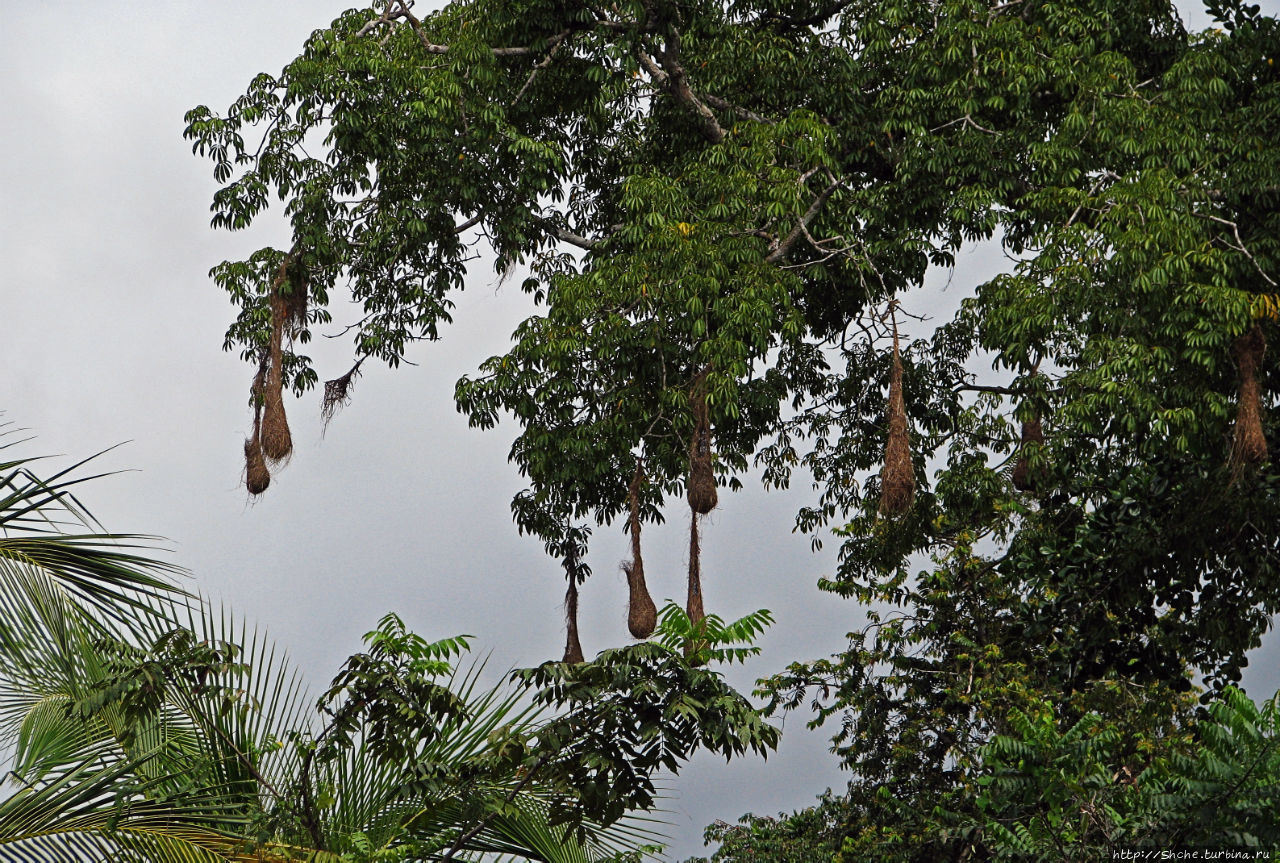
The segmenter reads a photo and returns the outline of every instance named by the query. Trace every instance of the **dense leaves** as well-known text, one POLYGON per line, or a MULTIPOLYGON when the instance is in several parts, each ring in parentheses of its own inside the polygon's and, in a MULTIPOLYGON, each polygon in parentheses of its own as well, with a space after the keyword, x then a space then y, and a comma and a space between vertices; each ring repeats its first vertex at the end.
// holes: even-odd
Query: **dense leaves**
POLYGON ((428 642, 390 613, 365 638, 365 650, 350 657, 311 709, 301 683, 262 635, 174 589, 165 576, 170 567, 119 550, 112 534, 73 534, 74 564, 58 568, 62 521, 82 511, 60 505, 79 480, 59 473, 55 484, 40 478, 27 460, 16 460, 0 522, 43 524, 41 535, 24 538, 24 556, 0 557, 0 592, 8 615, 0 648, 0 741, 14 753, 12 776, 19 786, 0 804, 0 856, 34 859, 173 861, 311 860, 323 863, 521 859, 563 863, 633 862, 661 847, 637 815, 655 808, 655 773, 676 770, 701 747, 729 757, 774 749, 779 733, 714 671, 690 665, 682 651, 687 637, 698 638, 703 661, 740 657, 770 618, 764 612, 733 623, 663 623, 656 643, 607 652, 591 663, 542 665, 487 691, 478 685, 479 666, 459 671, 456 659, 469 648, 466 636, 428 642))
MULTIPOLYGON (((841 537, 841 565, 822 586, 871 607, 871 626, 834 659, 796 664, 764 685, 779 707, 812 703, 819 719, 840 717, 837 750, 851 773, 848 855, 894 845, 907 859, 938 860, 972 839, 921 823, 943 795, 968 795, 958 817, 975 817, 972 780, 992 740, 1046 699, 1064 729, 1142 705, 1134 734, 1158 737, 1190 721, 1192 680, 1218 691, 1235 679, 1280 606, 1277 478, 1266 445, 1275 439, 1275 322, 1280 316, 1280 25, 1247 2, 1209 3, 1222 28, 1189 34, 1165 0, 895 0, 577 3, 461 0, 421 18, 395 0, 319 29, 280 76, 260 76, 223 115, 202 107, 188 113, 188 137, 215 165, 214 225, 244 227, 278 194, 293 224, 287 244, 213 270, 239 311, 226 342, 257 364, 268 341, 273 275, 284 260, 311 297, 308 328, 327 321, 333 298, 348 290, 364 311, 352 327, 354 355, 397 364, 413 342, 439 336, 476 243, 486 243, 539 304, 504 353, 456 385, 456 404, 477 427, 517 422, 511 456, 530 484, 512 503, 518 528, 538 535, 580 582, 591 528, 623 517, 638 457, 649 475, 638 508, 649 521, 684 490, 700 394, 705 392, 718 482, 733 488, 755 466, 770 486, 812 476, 816 496, 799 514, 798 527, 841 537), (901 384, 917 490, 906 512, 880 512, 880 470, 888 427, 891 309, 902 308, 901 384), (926 276, 978 242, 1008 259, 945 321, 927 321, 926 276), (323 139, 320 159, 301 149, 303 139, 323 139)), ((294 352, 286 363, 298 391, 317 380, 308 360, 294 352)))

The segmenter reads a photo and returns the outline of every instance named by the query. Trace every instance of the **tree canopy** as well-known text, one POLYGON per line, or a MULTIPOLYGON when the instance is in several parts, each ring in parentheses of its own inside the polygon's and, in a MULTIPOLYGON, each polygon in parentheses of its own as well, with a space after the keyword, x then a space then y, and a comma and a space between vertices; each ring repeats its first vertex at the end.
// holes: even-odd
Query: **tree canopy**
POLYGON ((516 859, 563 863, 635 862, 661 838, 642 815, 655 806, 655 773, 677 769, 701 748, 729 758, 776 748, 778 733, 715 671, 697 667, 681 654, 691 636, 699 639, 697 663, 732 661, 754 651, 746 643, 770 621, 767 612, 725 624, 714 618, 696 631, 678 608, 667 609, 655 642, 604 652, 589 664, 545 663, 486 690, 479 683, 483 662, 459 668, 469 636, 429 641, 409 631, 395 613, 386 615, 315 700, 266 634, 176 588, 173 567, 150 558, 147 537, 101 533, 74 496, 88 477, 71 468, 49 474, 6 452, 0 470, 0 743, 13 756, 8 778, 20 784, 0 802, 0 855, 3 859, 201 863, 260 860, 350 863, 516 859))
MULTIPOLYGON (((491 247, 499 273, 516 275, 539 309, 514 332, 511 348, 456 385, 456 406, 478 427, 517 423, 511 457, 529 483, 513 502, 516 523, 565 563, 574 608, 592 526, 624 521, 635 536, 683 491, 692 506, 689 618, 702 614, 696 516, 715 504, 699 477, 734 490, 754 466, 776 487, 803 469, 817 489, 797 526, 840 536, 841 566, 823 586, 874 607, 872 625, 835 658, 795 665, 766 684, 779 708, 814 700, 819 716, 844 716, 836 747, 855 777, 852 791, 871 843, 890 822, 881 795, 925 803, 958 784, 1014 713, 1029 718, 1046 692, 1065 728, 1133 706, 1126 684, 1145 687, 1134 739, 1170 741, 1194 708, 1185 694, 1199 678, 1216 690, 1234 680, 1280 605, 1280 480, 1269 458, 1277 365, 1266 347, 1280 313, 1280 82, 1277 20, 1238 0, 1207 3, 1221 28, 1189 34, 1166 0, 795 0, 584 2, 460 0, 428 14, 397 0, 348 12, 314 35, 280 75, 260 75, 227 111, 191 110, 186 134, 215 167, 214 226, 241 229, 280 197, 293 229, 287 243, 213 269, 239 311, 225 342, 253 365, 254 430, 246 447, 250 492, 289 451, 281 390, 307 391, 320 377, 301 350, 347 290, 363 312, 347 325, 356 365, 325 385, 324 410, 341 406, 366 358, 398 365, 413 342, 438 337, 477 250, 491 247), (925 327, 912 316, 926 274, 979 241, 1007 256, 1002 272, 972 289, 955 318, 925 327)), ((937 860, 935 843, 967 841, 937 833, 910 853, 937 860)))

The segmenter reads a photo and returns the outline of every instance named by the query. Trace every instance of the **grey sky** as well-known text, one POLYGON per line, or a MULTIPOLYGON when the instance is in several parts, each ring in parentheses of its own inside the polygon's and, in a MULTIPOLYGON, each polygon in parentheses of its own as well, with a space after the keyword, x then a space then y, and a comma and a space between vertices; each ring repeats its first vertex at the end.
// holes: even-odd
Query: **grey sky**
MULTIPOLYGON (((97 483, 85 500, 109 530, 153 533, 169 538, 175 561, 193 570, 199 590, 266 627, 318 688, 384 613, 394 610, 427 638, 471 632, 499 669, 558 657, 562 644, 563 574, 536 541, 516 536, 507 504, 523 483, 505 460, 514 427, 471 432, 451 402, 454 380, 506 346, 508 332, 530 309, 515 285, 500 287, 490 268, 480 263, 444 340, 412 351, 415 366, 392 371, 372 366, 356 386, 353 403, 321 438, 318 395, 288 405, 296 448, 293 464, 276 475, 266 496, 251 505, 240 483, 250 369, 219 346, 233 311, 206 275, 213 263, 289 239, 278 223, 235 235, 210 231, 207 208, 214 186, 207 163, 193 157, 181 136, 183 111, 200 103, 222 111, 258 71, 278 72, 310 34, 351 4, 311 0, 266 4, 239 1, 214 4, 134 2, 7 3, 0 38, 0 102, 7 130, 0 140, 0 318, 5 322, 0 410, 37 436, 24 451, 79 457, 126 440, 100 467, 134 471, 97 483)), ((766 495, 756 489, 722 497, 703 534, 707 609, 729 618, 767 606, 779 622, 760 642, 765 655, 728 675, 742 689, 794 659, 830 655, 864 618, 856 604, 818 593, 815 580, 832 569, 831 546, 818 556, 789 527, 805 492, 766 495)), ((806 733, 799 715, 789 718, 781 752, 767 762, 699 760, 673 783, 674 860, 699 851, 706 822, 805 806, 826 787, 844 784, 822 733, 806 733)), ((591 554, 595 575, 582 591, 581 636, 587 653, 625 642, 625 583, 615 566, 628 552, 620 529, 600 531, 591 554)), ((656 599, 683 597, 687 516, 677 508, 667 526, 645 530, 646 567, 656 599)), ((947 292, 928 294, 923 304, 950 308, 996 263, 979 254, 963 257, 947 292)), ((322 340, 311 349, 323 377, 340 375, 351 362, 347 344, 322 340)), ((1256 698, 1280 686, 1271 656, 1245 678, 1256 698)))

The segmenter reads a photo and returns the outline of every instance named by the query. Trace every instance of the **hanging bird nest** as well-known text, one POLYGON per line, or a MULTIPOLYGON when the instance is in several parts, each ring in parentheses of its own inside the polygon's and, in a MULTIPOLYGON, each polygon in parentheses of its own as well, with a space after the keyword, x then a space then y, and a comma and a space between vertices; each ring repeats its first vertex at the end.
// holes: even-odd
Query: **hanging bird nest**
POLYGON ((1034 491, 1037 486, 1036 477, 1032 474, 1029 463, 1029 447, 1035 447, 1042 446, 1045 440, 1040 416, 1036 414, 1022 423, 1021 434, 1021 443, 1017 460, 1012 475, 1012 481, 1015 488, 1020 491, 1027 492, 1034 491))
POLYGON ((281 391, 278 389, 269 387, 264 395, 264 406, 261 433, 261 443, 264 454, 274 465, 287 461, 292 452, 291 435, 286 416, 281 391))
POLYGON ((579 603, 578 588, 580 581, 578 562, 578 549, 571 538, 563 563, 568 583, 565 603, 566 633, 566 645, 562 661, 568 663, 581 663, 585 661, 578 631, 578 607, 579 603))
POLYGON ((628 629, 634 638, 645 639, 652 635, 657 623, 657 609, 646 586, 641 548, 641 527, 639 507, 639 492, 645 480, 642 460, 637 457, 635 470, 629 490, 629 527, 632 551, 632 559, 621 564, 627 578, 629 592, 628 613, 628 629))
POLYGON ((270 298, 271 318, 271 331, 267 354, 268 364, 265 382, 262 387, 263 417, 261 433, 261 445, 266 458, 276 464, 287 460, 292 451, 292 442, 282 397, 283 381, 283 351, 282 344, 287 308, 285 300, 277 293, 273 293, 270 298))
POLYGON ((1238 478, 1246 469, 1255 467, 1268 460, 1268 445, 1262 428, 1260 388, 1257 375, 1265 354, 1266 344, 1261 327, 1256 323, 1237 339, 1232 346, 1239 373, 1239 402, 1230 457, 1230 463, 1233 475, 1238 478))
POLYGON ((578 588, 575 575, 571 573, 565 603, 566 626, 567 634, 563 662, 577 664, 585 661, 581 644, 579 639, 577 619, 578 611, 578 588))
POLYGON ((706 390, 706 378, 708 370, 704 369, 695 378, 690 391, 690 405, 694 421, 694 429, 690 440, 689 457, 689 471, 687 483, 687 498, 691 508, 696 514, 708 514, 718 505, 718 494, 713 465, 710 422, 706 390))
POLYGON ((253 408, 253 422, 251 436, 244 441, 245 469, 244 482, 250 494, 256 496, 262 494, 270 484, 270 473, 267 467, 262 446, 263 398, 268 362, 268 358, 265 353, 261 359, 250 389, 250 403, 253 408))
POLYGON ((261 415, 262 407, 259 401, 255 406, 255 412, 252 436, 244 441, 245 467, 245 485, 250 494, 256 496, 262 494, 268 488, 270 481, 270 473, 266 464, 260 438, 261 432, 261 415))
POLYGON ((901 515, 909 509, 914 499, 915 481, 902 382, 903 372, 895 317, 893 324, 892 360, 888 407, 888 433, 881 479, 881 496, 879 511, 887 515, 901 515))
MULTIPOLYGON (((691 515, 688 585, 686 613, 691 624, 695 627, 699 626, 706 618, 703 599, 700 564, 700 541, 698 529, 699 514, 694 511, 691 515)), ((705 644, 691 638, 686 644, 684 650, 686 657, 693 657, 705 644)))

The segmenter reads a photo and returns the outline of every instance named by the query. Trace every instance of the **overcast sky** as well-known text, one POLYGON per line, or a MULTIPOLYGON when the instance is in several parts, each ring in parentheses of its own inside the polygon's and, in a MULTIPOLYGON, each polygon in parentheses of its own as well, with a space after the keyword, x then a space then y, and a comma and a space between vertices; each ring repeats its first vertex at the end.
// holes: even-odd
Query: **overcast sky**
MULTIPOLYGON (((128 441, 102 459, 102 467, 130 471, 95 484, 84 499, 108 529, 164 535, 176 561, 194 572, 194 586, 267 628, 318 688, 388 610, 429 639, 470 632, 498 670, 560 656, 564 575, 535 540, 516 536, 508 502, 524 484, 505 460, 515 426, 471 432, 451 403, 454 381, 506 347, 507 333, 531 311, 515 282, 502 287, 487 264, 479 264, 443 341, 413 350, 414 367, 370 368, 354 389, 354 401, 321 438, 318 394, 287 405, 296 447, 292 465, 274 475, 269 492, 251 505, 240 481, 251 369, 219 349, 232 309, 207 275, 210 266, 265 245, 287 246, 289 233, 276 221, 239 235, 209 229, 210 171, 181 138, 183 112, 200 103, 222 111, 259 71, 278 72, 311 33, 352 4, 322 0, 205 3, 99 2, 5 3, 0 43, 0 105, 6 124, 0 143, 0 318, 4 323, 0 410, 37 437, 23 452, 78 457, 128 441)), ((806 491, 765 494, 726 494, 704 528, 703 571, 708 610, 730 619, 759 608, 771 608, 779 622, 760 642, 764 656, 728 675, 742 689, 793 660, 836 653, 865 618, 856 604, 817 592, 815 581, 833 570, 832 542, 820 555, 789 528, 806 491)), ((700 851, 704 824, 805 806, 826 787, 844 785, 823 732, 807 733, 801 714, 789 719, 780 753, 767 761, 699 759, 675 781, 671 809, 674 860, 700 851)), ((625 583, 615 565, 629 553, 620 528, 598 533, 581 602, 582 641, 587 654, 625 642, 625 583)), ((646 570, 655 599, 684 597, 687 515, 677 508, 666 527, 645 528, 646 570)), ((999 262, 980 252, 961 257, 949 287, 915 300, 940 320, 999 262)), ((311 350, 322 378, 340 375, 351 363, 346 342, 322 340, 311 350)), ((1245 680, 1255 698, 1274 692, 1280 681, 1270 657, 1251 668, 1245 680)))

